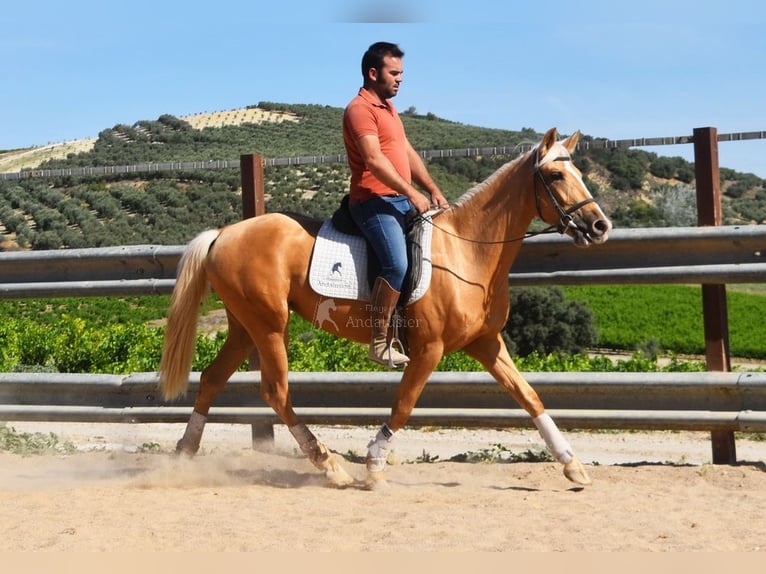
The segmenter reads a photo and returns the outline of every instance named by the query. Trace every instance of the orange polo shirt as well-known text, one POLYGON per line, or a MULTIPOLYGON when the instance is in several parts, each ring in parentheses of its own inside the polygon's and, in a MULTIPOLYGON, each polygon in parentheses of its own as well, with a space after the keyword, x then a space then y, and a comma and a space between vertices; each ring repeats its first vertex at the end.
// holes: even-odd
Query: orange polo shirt
POLYGON ((343 132, 345 146, 351 171, 350 202, 355 203, 363 202, 375 196, 396 195, 397 192, 384 184, 371 173, 365 164, 357 146, 358 139, 367 135, 374 135, 378 137, 383 154, 389 159, 397 171, 407 182, 411 182, 411 172, 406 150, 406 136, 402 122, 391 100, 387 99, 384 104, 379 103, 377 96, 362 88, 359 93, 346 107, 343 120, 343 132))

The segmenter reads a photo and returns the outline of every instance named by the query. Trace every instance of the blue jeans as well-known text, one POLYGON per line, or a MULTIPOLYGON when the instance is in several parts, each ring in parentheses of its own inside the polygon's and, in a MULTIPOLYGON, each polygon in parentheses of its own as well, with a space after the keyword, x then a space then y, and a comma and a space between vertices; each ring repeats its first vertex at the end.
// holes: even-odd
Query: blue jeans
POLYGON ((381 268, 379 275, 385 279, 396 291, 401 291, 408 265, 405 232, 405 214, 414 208, 406 196, 389 196, 385 197, 376 197, 361 203, 349 205, 352 217, 364 235, 379 261, 381 268))

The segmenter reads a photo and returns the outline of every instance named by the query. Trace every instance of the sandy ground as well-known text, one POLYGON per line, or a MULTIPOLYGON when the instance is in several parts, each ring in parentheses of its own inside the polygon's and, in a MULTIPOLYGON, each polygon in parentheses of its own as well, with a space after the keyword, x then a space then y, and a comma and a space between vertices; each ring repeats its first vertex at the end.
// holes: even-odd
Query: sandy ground
MULTIPOLYGON (((340 490, 327 487, 322 476, 297 451, 287 430, 277 426, 273 452, 251 450, 249 428, 244 425, 208 425, 200 454, 192 460, 170 454, 184 425, 111 425, 14 423, 17 432, 53 432, 78 446, 77 454, 24 456, 0 453, 0 551, 333 551, 641 551, 766 551, 766 443, 738 439, 738 466, 710 465, 710 441, 706 433, 568 433, 569 439, 593 479, 593 485, 579 489, 565 479, 557 462, 449 463, 450 456, 476 452, 541 450, 541 441, 533 431, 457 430, 402 430, 395 439, 398 463, 388 468, 389 487, 372 493, 356 485, 340 490)), ((375 428, 318 427, 312 430, 333 450, 344 455, 364 453, 375 428)), ((362 463, 343 460, 344 467, 361 482, 366 472, 362 463)))

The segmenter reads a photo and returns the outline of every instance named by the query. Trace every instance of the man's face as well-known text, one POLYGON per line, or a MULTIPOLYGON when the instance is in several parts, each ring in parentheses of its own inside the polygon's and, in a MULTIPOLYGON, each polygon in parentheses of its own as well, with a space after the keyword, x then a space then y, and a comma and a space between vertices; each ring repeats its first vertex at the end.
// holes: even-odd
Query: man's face
POLYGON ((390 56, 384 56, 382 70, 371 70, 371 73, 376 75, 375 80, 375 88, 378 95, 381 99, 392 98, 398 93, 399 85, 403 81, 402 74, 403 72, 402 59, 390 56))

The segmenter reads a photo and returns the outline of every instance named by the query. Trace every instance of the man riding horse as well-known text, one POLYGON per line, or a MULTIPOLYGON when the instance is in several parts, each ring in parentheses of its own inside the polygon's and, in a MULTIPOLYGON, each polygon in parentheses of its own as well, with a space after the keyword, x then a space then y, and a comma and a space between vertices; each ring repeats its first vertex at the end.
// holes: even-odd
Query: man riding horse
POLYGON ((404 127, 391 100, 398 92, 403 73, 402 58, 404 54, 395 43, 379 42, 370 46, 362 58, 363 87, 345 109, 343 124, 344 141, 351 171, 349 211, 378 259, 381 269, 373 284, 369 305, 372 333, 368 359, 393 368, 404 367, 410 359, 390 343, 388 336, 390 321, 401 292, 408 264, 405 237, 405 214, 413 209, 424 214, 433 204, 441 208, 448 208, 448 202, 432 179, 421 158, 406 138, 404 127), (431 202, 412 185, 413 181, 430 194, 431 202))

